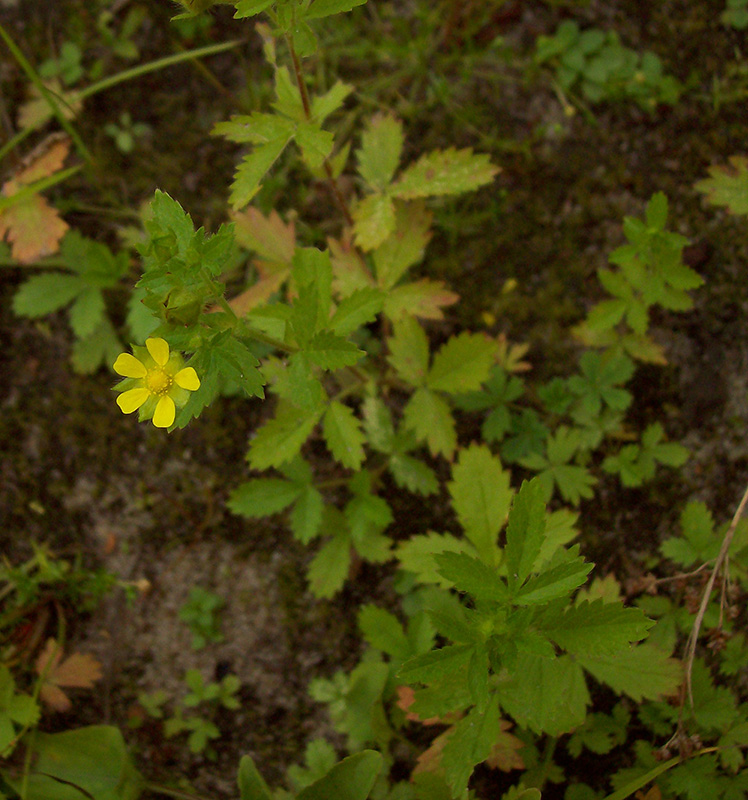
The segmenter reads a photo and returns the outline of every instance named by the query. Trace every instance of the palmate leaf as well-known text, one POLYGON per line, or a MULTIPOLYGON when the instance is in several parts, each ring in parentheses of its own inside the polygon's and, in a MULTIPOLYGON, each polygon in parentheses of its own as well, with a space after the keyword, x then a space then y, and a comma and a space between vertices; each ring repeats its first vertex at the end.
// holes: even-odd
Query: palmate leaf
MULTIPOLYGON (((234 18, 239 19, 257 15, 271 6, 277 0, 238 0, 236 7, 236 11, 234 18)), ((245 800, 244 795, 241 800, 245 800)))
POLYGON ((240 800, 272 800, 272 794, 267 784, 262 776, 250 756, 243 756, 240 761, 237 779, 240 795, 240 800))
POLYGON ((512 496, 509 473, 503 470, 500 462, 485 445, 472 445, 461 452, 452 472, 453 480, 448 485, 453 507, 469 541, 475 546, 484 563, 493 566, 496 562, 498 551, 498 534, 506 519, 512 496))
POLYGON ((461 644, 446 646, 412 658, 402 666, 398 672, 398 676, 409 683, 421 683, 428 684, 440 681, 447 676, 464 673, 472 656, 473 646, 461 644))
POLYGON ((444 588, 449 588, 451 583, 440 576, 435 556, 441 553, 450 552, 475 554, 475 550, 469 542, 462 538, 458 538, 450 534, 441 534, 433 532, 423 535, 417 535, 402 543, 398 546, 397 555, 401 568, 416 575, 419 582, 426 584, 432 583, 440 585, 444 588))
POLYGON ((380 290, 369 287, 355 290, 340 302, 333 316, 328 323, 330 330, 339 335, 346 336, 366 324, 375 320, 378 313, 383 309, 384 295, 380 290))
POLYGON ((51 272, 41 275, 36 275, 25 282, 16 293, 13 299, 13 310, 17 315, 35 318, 46 315, 66 306, 88 287, 86 281, 77 275, 72 275, 55 272, 51 272))
POLYGON ((122 352, 122 345, 108 317, 103 317, 99 325, 87 336, 77 339, 73 346, 71 357, 72 364, 75 371, 82 374, 90 374, 103 366, 109 367, 114 361, 118 354, 122 352))
POLYGON ((435 472, 425 463, 404 453, 394 453, 388 463, 388 469, 398 486, 412 492, 426 496, 438 493, 439 484, 435 472))
POLYGON ((297 800, 329 800, 333 797, 337 800, 366 800, 382 767, 383 759, 381 754, 372 750, 364 750, 344 759, 333 767, 327 774, 304 789, 297 796, 297 800))
POLYGON ((508 600, 509 596, 507 585, 499 576, 496 570, 478 559, 465 553, 445 552, 434 555, 439 574, 449 583, 460 592, 468 592, 474 599, 501 602, 508 600))
POLYGON ((474 155, 470 148, 460 150, 450 148, 443 151, 435 151, 423 155, 417 162, 406 169, 391 187, 391 196, 406 200, 425 197, 458 194, 476 189, 490 182, 499 171, 498 167, 491 165, 488 155, 474 155))
POLYGON ((742 215, 748 214, 748 158, 736 155, 729 158, 729 166, 721 165, 716 165, 709 168, 709 178, 703 179, 694 184, 694 188, 706 195, 708 202, 715 205, 727 207, 731 214, 742 215))
POLYGON ((410 317, 416 317, 426 319, 440 320, 444 318, 443 308, 455 304, 460 296, 448 289, 443 281, 433 281, 425 278, 394 287, 386 295, 384 305, 384 311, 388 318, 394 322, 410 317))
POLYGON ((544 566, 541 574, 529 578, 516 593, 513 599, 514 604, 522 606, 543 604, 569 594, 584 583, 588 574, 592 569, 594 565, 585 561, 579 554, 579 546, 575 545, 567 550, 560 551, 544 566))

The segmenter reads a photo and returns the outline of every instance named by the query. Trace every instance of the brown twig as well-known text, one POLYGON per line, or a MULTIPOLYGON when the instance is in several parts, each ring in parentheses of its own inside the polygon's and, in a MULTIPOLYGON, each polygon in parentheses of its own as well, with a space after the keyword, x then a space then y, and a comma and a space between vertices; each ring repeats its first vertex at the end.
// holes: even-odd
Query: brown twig
POLYGON ((692 681, 692 671, 699 634, 714 585, 718 575, 723 568, 727 571, 728 552, 740 519, 748 502, 748 486, 745 491, 724 538, 718 555, 708 581, 705 587, 701 601, 686 647, 685 670, 686 684, 689 701, 693 706, 692 681))

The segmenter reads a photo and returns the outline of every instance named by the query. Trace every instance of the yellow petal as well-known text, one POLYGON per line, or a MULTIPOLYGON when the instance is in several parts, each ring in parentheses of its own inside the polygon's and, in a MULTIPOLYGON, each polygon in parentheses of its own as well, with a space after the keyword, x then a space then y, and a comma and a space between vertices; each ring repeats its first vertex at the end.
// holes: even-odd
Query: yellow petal
POLYGON ((174 377, 174 382, 180 387, 192 391, 196 391, 200 386, 200 381, 194 368, 190 367, 186 367, 179 371, 174 377))
POLYGON ((169 359, 169 345, 163 338, 148 338, 145 343, 148 351, 156 363, 160 366, 165 366, 169 359))
POLYGON ((130 354, 124 353, 118 356, 113 366, 114 371, 122 376, 130 378, 140 378, 145 377, 147 371, 145 366, 134 356, 130 354))
POLYGON ((153 418, 153 425, 160 428, 168 428, 174 422, 175 416, 175 405, 173 400, 169 396, 164 396, 159 399, 153 418))
POLYGON ((147 401, 150 396, 150 392, 144 388, 136 388, 127 391, 119 395, 115 400, 123 413, 128 414, 138 409, 147 401))

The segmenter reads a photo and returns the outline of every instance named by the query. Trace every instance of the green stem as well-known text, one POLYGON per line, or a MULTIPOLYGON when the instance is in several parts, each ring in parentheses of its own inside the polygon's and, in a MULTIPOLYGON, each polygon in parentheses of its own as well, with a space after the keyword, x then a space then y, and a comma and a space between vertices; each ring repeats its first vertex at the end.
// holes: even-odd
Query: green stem
POLYGON ((29 79, 36 87, 49 106, 55 117, 74 142, 79 153, 89 164, 93 164, 93 158, 90 152, 71 123, 65 116, 53 95, 43 83, 31 64, 26 58, 0 23, 0 35, 16 60, 26 74, 29 79))
POLYGON ((242 43, 242 40, 233 40, 228 42, 208 46, 162 58, 121 72, 90 85, 79 92, 77 96, 82 100, 86 98, 124 82, 167 67, 176 64, 226 51, 242 43))
MULTIPOLYGON (((286 40, 292 60, 296 80, 300 95, 305 116, 308 121, 312 119, 311 105, 308 92, 304 81, 300 60, 295 50, 292 35, 288 33, 286 40)), ((326 158, 323 165, 329 186, 349 228, 355 224, 333 172, 329 162, 326 158)))
POLYGON ((210 800, 204 796, 190 793, 179 790, 169 788, 153 782, 146 782, 144 787, 146 790, 176 798, 179 800, 210 800))
POLYGON ((81 166, 75 166, 24 186, 12 195, 5 197, 0 196, 0 211, 17 204, 28 198, 41 192, 52 186, 62 182, 74 174, 80 171, 81 166))
POLYGON ((30 126, 23 129, 16 134, 4 145, 0 149, 0 161, 10 152, 32 133, 35 127, 30 126))

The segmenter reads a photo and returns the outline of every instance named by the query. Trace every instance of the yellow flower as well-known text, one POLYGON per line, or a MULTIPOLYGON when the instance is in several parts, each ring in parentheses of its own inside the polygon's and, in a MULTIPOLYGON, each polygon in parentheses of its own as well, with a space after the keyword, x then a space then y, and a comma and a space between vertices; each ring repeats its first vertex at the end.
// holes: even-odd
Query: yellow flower
POLYGON ((151 419, 156 427, 167 428, 173 424, 177 407, 183 407, 189 398, 189 392, 200 388, 200 381, 194 368, 185 366, 181 354, 170 352, 168 343, 163 338, 148 338, 144 348, 133 345, 133 356, 127 353, 119 354, 113 366, 114 371, 125 378, 114 389, 121 392, 116 402, 125 415, 140 409, 140 420, 151 419))

